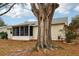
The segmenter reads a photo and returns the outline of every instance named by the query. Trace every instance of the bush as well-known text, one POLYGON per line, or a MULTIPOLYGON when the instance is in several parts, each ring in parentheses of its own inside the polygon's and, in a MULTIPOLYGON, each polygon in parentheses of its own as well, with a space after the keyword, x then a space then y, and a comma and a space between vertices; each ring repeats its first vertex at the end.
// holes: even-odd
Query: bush
POLYGON ((67 30, 66 33, 66 41, 67 43, 71 43, 73 39, 76 39, 76 33, 70 30, 67 30))
POLYGON ((6 36, 8 36, 6 32, 0 32, 0 38, 3 39, 7 39, 8 37, 6 36))

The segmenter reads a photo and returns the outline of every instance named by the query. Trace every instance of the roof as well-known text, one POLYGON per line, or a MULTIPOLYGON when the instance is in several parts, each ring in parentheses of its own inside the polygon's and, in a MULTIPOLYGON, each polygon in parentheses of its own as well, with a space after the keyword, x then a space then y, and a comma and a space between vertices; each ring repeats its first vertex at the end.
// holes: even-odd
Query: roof
MULTIPOLYGON (((65 23, 63 24, 68 25, 68 18, 67 17, 63 17, 61 18, 54 18, 56 19, 52 20, 52 24, 58 24, 65 23)), ((25 22, 20 24, 14 25, 12 26, 19 26, 28 25, 37 26, 38 24, 38 22, 36 21, 25 21, 25 22)))
POLYGON ((68 17, 65 17, 61 18, 54 18, 56 19, 52 20, 52 24, 54 24, 65 23, 67 26, 68 24, 68 17))
POLYGON ((11 28, 11 26, 1 26, 0 29, 2 29, 3 27, 3 29, 7 28, 11 28))

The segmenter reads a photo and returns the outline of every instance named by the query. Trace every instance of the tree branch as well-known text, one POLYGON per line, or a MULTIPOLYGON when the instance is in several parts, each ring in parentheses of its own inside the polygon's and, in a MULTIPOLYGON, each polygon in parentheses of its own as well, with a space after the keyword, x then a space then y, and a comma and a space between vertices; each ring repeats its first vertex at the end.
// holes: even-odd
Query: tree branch
POLYGON ((38 10, 35 5, 35 3, 31 3, 32 11, 35 16, 38 17, 39 12, 38 11, 38 10))
POLYGON ((46 8, 47 8, 45 4, 46 3, 37 3, 39 8, 39 12, 41 17, 45 17, 46 13, 47 15, 46 8))
POLYGON ((37 3, 39 8, 39 10, 43 11, 41 12, 45 11, 46 5, 45 7, 45 3, 37 3))
POLYGON ((5 6, 9 4, 10 3, 7 3, 0 5, 0 8, 5 6))
POLYGON ((12 4, 14 5, 11 5, 7 11, 1 14, 0 15, 1 16, 9 12, 16 3, 12 4))
POLYGON ((49 16, 52 15, 56 8, 59 7, 59 4, 55 3, 48 3, 47 7, 46 11, 47 9, 47 13, 49 16))
POLYGON ((56 9, 57 7, 58 9, 59 5, 58 3, 54 3, 56 9))

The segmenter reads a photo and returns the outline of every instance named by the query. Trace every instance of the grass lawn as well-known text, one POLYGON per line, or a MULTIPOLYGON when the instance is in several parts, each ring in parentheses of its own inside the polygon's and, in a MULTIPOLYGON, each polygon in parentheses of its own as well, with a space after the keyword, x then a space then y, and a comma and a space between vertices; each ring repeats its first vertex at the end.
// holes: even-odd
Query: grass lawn
POLYGON ((11 56, 9 55, 16 56, 14 55, 22 56, 26 56, 30 55, 37 56, 43 55, 47 56, 51 55, 49 56, 79 56, 79 40, 75 41, 76 43, 72 44, 62 43, 64 42, 53 41, 53 44, 56 46, 62 47, 63 49, 49 50, 48 50, 45 52, 40 51, 26 52, 29 51, 31 49, 33 49, 34 45, 35 47, 36 41, 23 41, 9 40, 0 40, 0 56, 11 56))

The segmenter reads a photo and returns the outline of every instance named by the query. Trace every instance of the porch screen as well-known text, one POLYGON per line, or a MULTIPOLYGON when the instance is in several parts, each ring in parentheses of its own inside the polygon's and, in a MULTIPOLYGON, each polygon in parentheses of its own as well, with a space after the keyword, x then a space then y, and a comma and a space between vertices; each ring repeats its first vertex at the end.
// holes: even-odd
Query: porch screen
POLYGON ((19 27, 13 27, 13 36, 31 36, 33 35, 33 26, 21 26, 19 27), (27 28, 29 27, 30 29, 27 28), (29 34, 30 32, 30 35, 29 34))

